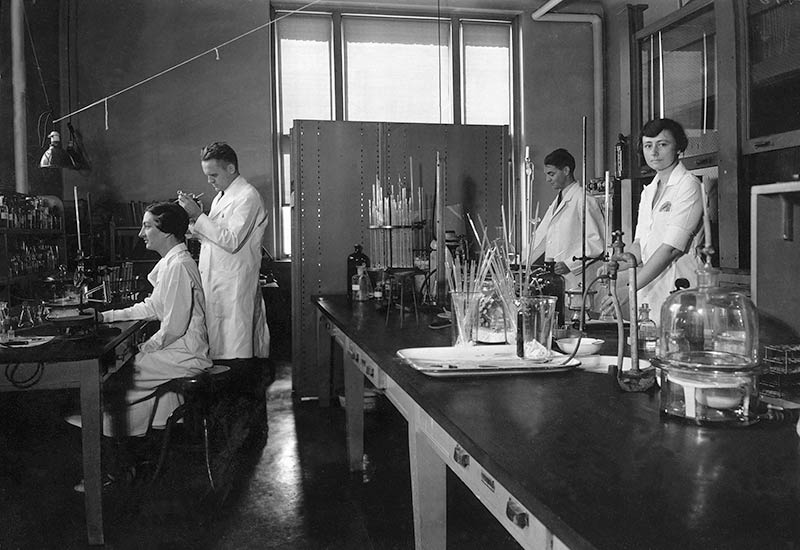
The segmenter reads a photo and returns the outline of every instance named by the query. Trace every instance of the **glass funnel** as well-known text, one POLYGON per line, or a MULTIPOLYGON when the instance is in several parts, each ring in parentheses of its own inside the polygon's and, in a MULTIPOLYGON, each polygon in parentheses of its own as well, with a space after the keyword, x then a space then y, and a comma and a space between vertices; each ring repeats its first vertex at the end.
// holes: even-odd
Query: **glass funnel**
POLYGON ((702 424, 719 422, 746 425, 755 421, 758 401, 759 352, 758 335, 758 316, 756 308, 746 295, 734 289, 719 287, 717 281, 718 271, 708 266, 698 270, 698 287, 676 292, 669 296, 662 307, 658 350, 652 363, 661 370, 661 413, 685 418, 702 424))

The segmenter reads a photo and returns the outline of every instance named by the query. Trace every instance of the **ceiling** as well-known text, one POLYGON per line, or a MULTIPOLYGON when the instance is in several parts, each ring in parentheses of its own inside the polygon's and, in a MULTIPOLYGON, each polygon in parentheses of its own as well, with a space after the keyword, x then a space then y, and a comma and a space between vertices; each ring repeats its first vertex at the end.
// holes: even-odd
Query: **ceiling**
MULTIPOLYGON (((328 7, 360 9, 360 11, 379 9, 395 9, 401 11, 432 11, 441 10, 446 11, 491 13, 492 12, 517 12, 534 11, 546 3, 546 0, 321 0, 309 8, 310 10, 328 7)), ((583 11, 579 9, 597 1, 591 2, 576 0, 563 0, 557 9, 572 8, 568 11, 583 11)), ((296 7, 309 5, 314 0, 277 0, 272 3, 279 7, 289 6, 296 7)))

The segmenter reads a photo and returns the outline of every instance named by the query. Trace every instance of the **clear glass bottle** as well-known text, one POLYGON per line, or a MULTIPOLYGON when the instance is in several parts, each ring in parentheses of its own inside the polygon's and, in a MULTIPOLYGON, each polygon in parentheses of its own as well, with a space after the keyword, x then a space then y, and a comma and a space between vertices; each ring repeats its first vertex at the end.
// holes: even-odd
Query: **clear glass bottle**
POLYGON ((0 196, 0 228, 6 228, 11 226, 9 221, 10 215, 9 208, 7 202, 7 198, 4 196, 0 196))
POLYGON ((7 302, 0 301, 0 342, 4 342, 13 337, 13 332, 10 314, 7 302))
POLYGON ((637 343, 638 355, 640 359, 651 360, 656 354, 658 335, 656 323, 650 317, 650 309, 648 303, 642 303, 639 308, 637 323, 638 333, 638 341, 637 343))
POLYGON ((362 245, 356 244, 354 247, 354 252, 347 257, 347 278, 348 290, 347 294, 349 299, 355 299, 352 295, 352 277, 357 274, 357 268, 359 265, 363 265, 368 268, 370 265, 369 257, 364 254, 362 245))
POLYGON ((542 295, 551 296, 556 297, 556 327, 560 328, 565 326, 566 322, 565 295, 565 280, 563 276, 555 273, 555 261, 551 258, 546 258, 544 263, 545 267, 545 272, 538 277, 542 295))
POLYGON ((383 301, 383 294, 385 286, 385 270, 381 269, 378 273, 376 283, 374 287, 373 296, 374 299, 379 302, 383 301))
POLYGON ((363 301, 367 301, 372 297, 373 291, 371 282, 365 265, 357 265, 357 273, 352 277, 351 286, 352 300, 360 302, 363 301))

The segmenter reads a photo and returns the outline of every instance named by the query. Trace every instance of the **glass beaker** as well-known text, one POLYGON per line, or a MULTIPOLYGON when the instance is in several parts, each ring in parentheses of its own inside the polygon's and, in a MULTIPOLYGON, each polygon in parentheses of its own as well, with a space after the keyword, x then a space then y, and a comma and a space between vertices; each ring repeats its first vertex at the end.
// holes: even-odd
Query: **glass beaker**
POLYGON ((507 310, 505 301, 492 279, 486 279, 481 286, 481 297, 479 301, 479 324, 477 328, 477 341, 486 344, 504 344, 510 341, 515 333, 513 314, 507 310))
POLYGON ((453 345, 458 347, 475 345, 477 338, 477 331, 479 323, 479 304, 483 293, 472 291, 450 291, 451 303, 451 309, 453 333, 453 345))
POLYGON ((553 296, 530 296, 520 298, 517 321, 517 356, 535 362, 545 362, 551 358, 553 324, 556 318, 556 307, 557 299, 553 296))

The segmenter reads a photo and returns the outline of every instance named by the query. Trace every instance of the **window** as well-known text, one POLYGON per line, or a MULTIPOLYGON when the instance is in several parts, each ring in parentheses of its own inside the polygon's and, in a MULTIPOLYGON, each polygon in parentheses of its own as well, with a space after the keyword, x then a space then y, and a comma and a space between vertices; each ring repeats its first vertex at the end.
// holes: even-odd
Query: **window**
POLYGON ((289 257, 291 248, 290 130, 295 119, 333 120, 339 103, 344 120, 427 123, 510 124, 513 103, 511 89, 512 72, 511 21, 347 14, 336 17, 333 13, 291 14, 276 23, 276 75, 280 140, 278 149, 280 187, 280 257, 289 257), (341 47, 341 68, 332 55, 336 45, 341 47), (341 43, 334 44, 334 37, 341 37, 341 43), (334 28, 334 21, 340 21, 340 27, 334 28), (460 63, 454 64, 454 53, 460 63))
POLYGON ((330 17, 326 15, 295 15, 278 20, 276 25, 278 102, 278 119, 280 126, 280 138, 278 150, 280 186, 279 196, 280 212, 280 249, 276 255, 283 258, 289 255, 291 248, 291 228, 290 131, 295 119, 329 120, 333 118, 332 67, 331 59, 332 43, 332 26, 330 17))
POLYGON ((461 25, 461 41, 463 49, 462 92, 462 121, 467 124, 487 124, 508 125, 511 121, 511 29, 509 24, 464 21, 461 25))
POLYGON ((436 19, 400 18, 383 18, 352 16, 343 16, 342 21, 343 31, 346 110, 345 120, 435 123, 453 123, 452 78, 452 65, 450 53, 450 21, 437 23, 436 19))

